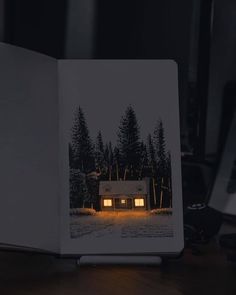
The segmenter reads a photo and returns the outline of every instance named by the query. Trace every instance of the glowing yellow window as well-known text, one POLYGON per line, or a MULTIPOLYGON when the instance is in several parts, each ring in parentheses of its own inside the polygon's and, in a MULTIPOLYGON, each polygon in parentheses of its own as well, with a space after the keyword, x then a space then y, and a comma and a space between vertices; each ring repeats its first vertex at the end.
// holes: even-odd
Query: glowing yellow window
POLYGON ((104 199, 103 201, 104 207, 111 207, 112 205, 112 200, 110 199, 104 199))
POLYGON ((124 200, 123 198, 121 201, 122 204, 125 204, 126 202, 125 198, 124 200))
POLYGON ((144 199, 142 198, 138 198, 136 199, 135 200, 135 207, 143 207, 144 205, 144 199))

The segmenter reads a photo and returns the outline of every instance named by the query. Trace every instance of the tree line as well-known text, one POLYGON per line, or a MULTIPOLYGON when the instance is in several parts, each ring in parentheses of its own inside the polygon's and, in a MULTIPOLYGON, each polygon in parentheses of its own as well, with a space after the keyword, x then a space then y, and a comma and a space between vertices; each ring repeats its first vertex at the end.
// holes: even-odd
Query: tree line
POLYGON ((99 209, 98 189, 100 180, 140 180, 148 177, 150 181, 151 208, 155 208, 172 207, 171 168, 171 157, 170 152, 166 150, 165 134, 162 120, 158 120, 153 133, 148 134, 146 141, 142 140, 140 136, 140 129, 134 109, 129 105, 121 118, 117 133, 117 142, 115 146, 110 142, 104 142, 101 130, 99 131, 95 140, 91 140, 84 113, 81 107, 76 108, 74 115, 74 120, 71 132, 71 140, 69 144, 70 185, 70 207, 74 208, 87 206, 99 209))

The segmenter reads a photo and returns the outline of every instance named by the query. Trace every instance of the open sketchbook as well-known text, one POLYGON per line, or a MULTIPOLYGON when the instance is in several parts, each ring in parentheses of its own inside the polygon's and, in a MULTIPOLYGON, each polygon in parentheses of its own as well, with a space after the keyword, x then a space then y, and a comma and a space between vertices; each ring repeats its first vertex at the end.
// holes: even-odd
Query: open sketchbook
POLYGON ((64 255, 138 254, 177 254, 183 249, 183 230, 180 155, 178 90, 177 64, 170 60, 58 60, 24 49, 0 43, 0 193, 0 242, 2 247, 7 248, 36 250, 64 255))

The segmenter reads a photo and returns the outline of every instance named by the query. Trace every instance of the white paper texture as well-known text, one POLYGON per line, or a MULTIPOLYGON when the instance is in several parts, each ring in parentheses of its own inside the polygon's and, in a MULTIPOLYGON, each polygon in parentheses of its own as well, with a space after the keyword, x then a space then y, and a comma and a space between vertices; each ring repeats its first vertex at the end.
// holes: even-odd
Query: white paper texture
POLYGON ((1 43, 0 48, 0 196, 0 243, 38 248, 44 250, 59 252, 59 247, 58 167, 58 110, 57 87, 57 61, 49 57, 24 49, 1 43))
MULTIPOLYGON (((61 231, 61 254, 126 254, 179 253, 183 248, 183 235, 182 202, 180 152, 179 108, 178 99, 178 72, 176 63, 170 60, 61 60, 59 64, 59 93, 60 125, 60 155, 61 231), (111 141, 114 147, 117 136, 117 129, 121 117, 129 105, 133 107, 141 125, 140 136, 144 141, 147 137, 149 132, 152 133, 157 120, 161 118, 165 127, 166 147, 171 153, 172 190, 173 198, 173 213, 169 220, 165 215, 162 219, 149 218, 148 214, 135 225, 142 227, 144 224, 148 229, 166 224, 165 217, 171 222, 173 233, 169 235, 148 237, 139 233, 134 237, 129 234, 124 238, 123 229, 119 217, 117 223, 111 225, 110 230, 94 230, 95 226, 100 226, 101 220, 97 216, 106 218, 104 213, 99 211, 94 219, 89 218, 83 223, 82 219, 75 220, 70 215, 70 193, 69 178, 70 172, 69 168, 68 145, 71 139, 71 131, 75 109, 81 107, 84 111, 91 138, 94 140, 98 131, 102 130, 103 138, 105 142, 111 141), (76 227, 78 222, 82 232, 87 228, 92 229, 93 233, 80 235, 80 229, 76 228, 78 235, 73 235, 73 230, 71 224, 75 221, 76 227), (95 224, 93 229, 91 223, 95 224)), ((125 224, 130 226, 138 220, 127 217, 125 224)))

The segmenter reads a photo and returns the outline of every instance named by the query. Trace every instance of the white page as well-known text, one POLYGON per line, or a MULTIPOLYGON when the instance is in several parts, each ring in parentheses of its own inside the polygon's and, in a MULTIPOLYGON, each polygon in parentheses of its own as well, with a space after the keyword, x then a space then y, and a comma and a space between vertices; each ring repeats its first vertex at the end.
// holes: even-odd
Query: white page
POLYGON ((0 243, 37 248, 49 251, 59 251, 59 239, 58 180, 58 112, 57 89, 57 61, 47 56, 17 47, 1 43, 0 48, 0 193, 0 243))
MULTIPOLYGON (((128 254, 179 253, 183 248, 182 193, 181 188, 180 143, 177 66, 173 61, 167 60, 61 60, 59 65, 60 136, 61 184, 61 254, 128 254), (117 130, 121 119, 130 105, 134 109, 140 128, 140 140, 146 141, 149 132, 152 135, 158 119, 162 120, 165 132, 165 152, 169 151, 171 155, 172 209, 167 208, 166 211, 174 213, 167 215, 154 215, 149 211, 160 207, 160 195, 156 196, 157 200, 154 200, 154 192, 152 197, 143 190, 143 202, 135 201, 135 193, 140 198, 140 186, 146 187, 143 182, 129 182, 125 181, 118 183, 112 172, 112 181, 107 180, 114 197, 106 205, 114 204, 114 212, 108 212, 98 204, 106 206, 102 199, 103 189, 101 185, 107 185, 107 183, 101 183, 98 176, 98 183, 101 195, 97 193, 85 200, 86 196, 86 190, 90 185, 84 184, 82 194, 73 196, 73 206, 77 208, 83 207, 81 201, 87 207, 96 206, 96 212, 94 216, 75 215, 85 209, 70 210, 70 175, 68 146, 71 141, 71 130, 74 125, 74 115, 76 108, 81 107, 85 117, 91 141, 94 143, 97 133, 101 130, 104 143, 111 141, 114 148, 117 141, 117 130), (132 207, 119 207, 117 202, 128 202, 132 207), (123 196, 125 200, 122 201, 121 196, 124 187, 123 196), (148 204, 149 200, 152 204, 150 208, 148 204)), ((88 173, 80 174, 83 183, 89 178, 88 173)), ((170 206, 165 199, 165 208, 170 206)), ((84 163, 80 169, 85 169, 84 163)))

